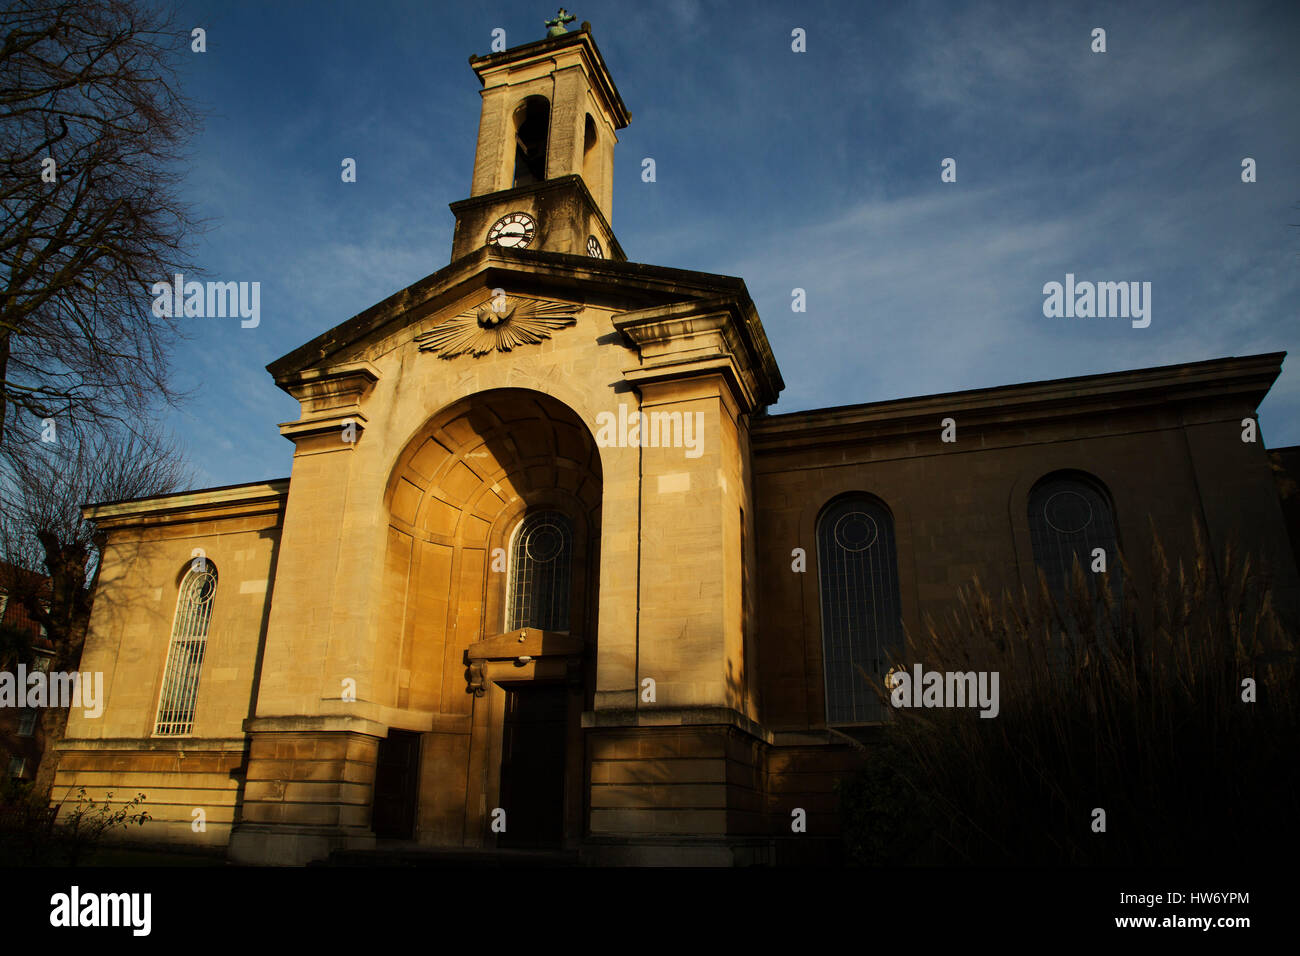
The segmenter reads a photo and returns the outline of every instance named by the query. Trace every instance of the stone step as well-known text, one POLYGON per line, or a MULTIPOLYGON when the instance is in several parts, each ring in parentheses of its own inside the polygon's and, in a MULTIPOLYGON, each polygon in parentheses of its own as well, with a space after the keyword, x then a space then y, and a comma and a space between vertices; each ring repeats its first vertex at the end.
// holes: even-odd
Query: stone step
POLYGON ((578 851, 574 850, 488 849, 424 847, 385 847, 361 850, 335 850, 327 860, 310 864, 316 866, 400 866, 431 868, 472 868, 565 867, 579 865, 578 851))

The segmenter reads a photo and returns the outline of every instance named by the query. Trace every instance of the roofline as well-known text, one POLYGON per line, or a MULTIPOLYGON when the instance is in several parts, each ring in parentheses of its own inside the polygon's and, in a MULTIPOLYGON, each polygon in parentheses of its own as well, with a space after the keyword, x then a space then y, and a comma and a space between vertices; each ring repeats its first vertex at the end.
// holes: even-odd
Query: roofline
POLYGON ((481 84, 485 86, 484 72, 507 65, 515 61, 532 57, 574 45, 581 46, 592 61, 592 73, 599 91, 608 102, 616 130, 629 126, 631 117, 595 41, 589 22, 583 22, 578 30, 553 37, 547 37, 499 52, 483 56, 470 55, 469 62, 481 84))
POLYGON ((205 489, 199 489, 143 498, 88 504, 82 507, 82 516, 102 527, 118 526, 135 523, 135 519, 151 517, 184 520, 201 517, 204 513, 217 509, 238 509, 242 506, 247 506, 248 513, 259 513, 280 507, 288 496, 290 478, 282 478, 267 481, 221 486, 205 489))
POLYGON ((635 287, 649 298, 667 302, 693 298, 711 298, 723 293, 741 297, 748 310, 754 308, 744 281, 737 277, 580 255, 484 246, 410 285, 321 334, 266 366, 276 380, 327 360, 346 347, 396 321, 412 322, 411 313, 417 310, 435 311, 458 297, 458 287, 494 271, 530 267, 526 277, 533 282, 608 285, 610 293, 626 296, 630 287, 635 287))
POLYGON ((1021 422, 1041 417, 1050 410, 1052 416, 1089 413, 1090 406, 1141 407, 1215 397, 1242 395, 1256 408, 1278 377, 1286 352, 1269 353, 1029 382, 765 416, 754 419, 750 436, 754 448, 774 451, 813 444, 860 441, 861 431, 885 428, 892 434, 935 430, 939 422, 934 416, 996 412, 999 420, 1021 422))

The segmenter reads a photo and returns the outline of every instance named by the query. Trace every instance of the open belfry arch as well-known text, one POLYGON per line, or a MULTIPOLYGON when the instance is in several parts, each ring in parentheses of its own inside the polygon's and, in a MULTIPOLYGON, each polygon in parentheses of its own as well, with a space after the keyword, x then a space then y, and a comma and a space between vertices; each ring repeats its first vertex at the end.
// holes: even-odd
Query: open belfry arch
POLYGON ((471 57, 470 64, 482 84, 482 108, 470 198, 451 204, 457 219, 452 255, 453 260, 480 246, 502 212, 528 216, 539 230, 528 247, 587 256, 593 238, 605 257, 626 259, 612 229, 614 154, 618 130, 627 126, 631 119, 588 28, 484 57, 471 57))
MULTIPOLYGON (((53 794, 147 792, 152 819, 142 838, 224 847, 235 861, 290 865, 375 849, 546 850, 591 862, 713 864, 832 858, 837 838, 836 780, 865 759, 856 745, 888 718, 857 682, 864 668, 884 668, 930 616, 943 617, 973 572, 992 590, 1035 586, 1045 542, 1062 555, 1094 540, 1138 541, 1154 523, 1171 554, 1194 550, 1191 515, 1216 550, 1243 533, 1275 570, 1280 607, 1293 615, 1300 590, 1266 451, 1238 437, 1282 367, 1279 353, 778 415, 766 414, 785 385, 742 279, 629 262, 612 229, 614 145, 630 118, 588 27, 564 33, 562 16, 548 38, 469 61, 483 91, 470 197, 455 203, 451 263, 267 366, 301 411, 279 430, 295 447, 289 479, 86 507, 107 538, 81 670, 103 671, 108 696, 101 720, 71 712, 53 794), (1085 528, 1084 496, 1106 504, 1107 527, 1085 528), (202 619, 180 592, 202 576, 202 619), (952 415, 963 440, 947 445, 938 437, 952 415)), ((1135 580, 1151 573, 1128 553, 1135 580)))

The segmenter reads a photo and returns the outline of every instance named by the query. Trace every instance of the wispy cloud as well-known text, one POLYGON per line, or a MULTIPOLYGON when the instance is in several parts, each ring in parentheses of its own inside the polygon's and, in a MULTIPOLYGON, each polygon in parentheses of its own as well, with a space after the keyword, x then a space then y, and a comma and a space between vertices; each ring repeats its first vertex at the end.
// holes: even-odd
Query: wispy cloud
MULTIPOLYGON (((614 227, 633 260, 742 276, 755 297, 788 386, 777 412, 1282 349, 1296 341, 1300 230, 1294 229, 1300 126, 1294 58, 1300 14, 1287 4, 1187 4, 1092 4, 1087 9, 927 2, 878 7, 845 2, 632 5, 596 0, 583 9, 634 118, 617 149, 614 227), (1115 320, 1049 320, 1042 316, 1042 285, 1070 271, 1084 278, 1152 281, 1154 315, 1146 331, 1115 320), (1240 183, 1241 157, 1258 159, 1259 183, 1240 183), (1088 51, 1093 26, 1107 28, 1108 53, 1088 51), (957 158, 958 183, 939 182, 939 162, 957 158), (793 26, 808 30, 808 53, 789 51, 793 26), (641 159, 656 159, 658 182, 641 182, 641 159), (789 310, 794 287, 807 290, 808 312, 789 310)), ((209 25, 209 53, 192 61, 189 91, 213 111, 188 180, 193 199, 218 222, 200 248, 200 265, 219 278, 263 281, 263 325, 252 331, 206 321, 177 356, 181 377, 199 393, 174 424, 189 440, 203 479, 220 484, 286 474, 291 448, 274 427, 297 412, 264 371, 265 364, 448 262, 453 222, 445 204, 468 195, 478 117, 478 84, 465 60, 488 50, 493 27, 506 28, 511 46, 542 36, 541 16, 526 0, 478 8, 392 3, 383 10, 345 3, 234 7, 192 0, 182 14, 209 25), (343 156, 359 160, 356 185, 338 179, 343 156)), ((1300 442, 1300 373, 1286 371, 1262 409, 1264 432, 1273 445, 1300 442)))

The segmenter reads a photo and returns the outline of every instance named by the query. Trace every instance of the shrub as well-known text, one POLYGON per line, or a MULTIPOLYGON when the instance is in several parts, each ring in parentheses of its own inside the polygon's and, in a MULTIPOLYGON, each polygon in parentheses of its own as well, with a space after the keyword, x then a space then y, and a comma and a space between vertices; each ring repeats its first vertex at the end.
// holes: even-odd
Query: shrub
MULTIPOLYGON (((1241 863, 1265 858, 1290 859, 1300 834, 1300 690, 1296 632, 1275 614, 1268 577, 1229 548, 1215 569, 1199 535, 1191 567, 1171 569, 1154 528, 1150 537, 1152 585, 1144 598, 1135 590, 1134 577, 1120 556, 1122 595, 1092 587, 1078 564, 1066 596, 1055 601, 1041 576, 1037 593, 1004 594, 996 601, 975 581, 961 592, 957 609, 941 625, 927 619, 924 636, 908 645, 912 659, 895 665, 942 671, 997 671, 1000 676, 1000 714, 985 720, 973 709, 894 709, 870 767, 842 788, 846 852, 858 863, 1119 864, 1241 863), (1092 831, 1094 807, 1106 810, 1106 832, 1092 831), (1255 680, 1257 700, 1243 701, 1246 678, 1255 680)), ((882 681, 871 680, 878 694, 889 700, 882 681)))
POLYGON ((146 798, 143 792, 114 809, 111 792, 106 793, 103 803, 90 800, 84 787, 78 790, 76 803, 65 810, 68 797, 52 808, 42 799, 34 795, 30 786, 23 788, 10 787, 0 793, 0 865, 76 865, 83 862, 111 832, 135 825, 142 826, 152 817, 140 808, 146 798))

